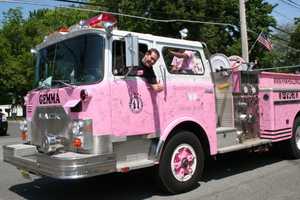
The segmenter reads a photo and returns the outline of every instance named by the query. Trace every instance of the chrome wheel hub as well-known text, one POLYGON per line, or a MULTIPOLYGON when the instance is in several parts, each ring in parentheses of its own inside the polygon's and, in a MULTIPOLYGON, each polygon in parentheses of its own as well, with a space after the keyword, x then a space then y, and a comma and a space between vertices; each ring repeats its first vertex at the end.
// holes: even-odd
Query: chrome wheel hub
POLYGON ((193 175, 195 172, 197 164, 197 159, 196 154, 193 148, 193 147, 188 144, 180 144, 174 151, 172 155, 171 162, 171 168, 173 176, 179 181, 182 182, 188 181, 193 175))

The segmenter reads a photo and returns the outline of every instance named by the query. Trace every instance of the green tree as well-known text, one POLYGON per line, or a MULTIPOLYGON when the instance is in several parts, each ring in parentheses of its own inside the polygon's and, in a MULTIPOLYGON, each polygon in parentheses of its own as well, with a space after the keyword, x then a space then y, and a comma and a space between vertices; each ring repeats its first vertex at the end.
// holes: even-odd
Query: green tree
POLYGON ((4 19, 2 28, 0 32, 1 39, 0 42, 0 53, 1 57, 0 64, 0 82, 1 100, 8 101, 10 96, 7 94, 16 94, 20 93, 22 89, 30 84, 27 80, 31 79, 25 75, 28 74, 28 67, 22 64, 30 62, 33 60, 25 56, 26 52, 25 35, 21 28, 24 23, 20 9, 10 9, 8 12, 4 13, 4 19))
MULTIPOLYGON (((140 0, 135 1, 121 0, 112 1, 102 0, 89 0, 93 3, 99 3, 105 9, 109 11, 136 15, 144 17, 162 19, 178 19, 193 20, 215 22, 232 24, 234 26, 220 26, 204 24, 199 24, 183 22, 164 23, 134 19, 126 17, 119 17, 118 25, 120 29, 148 33, 170 37, 179 37, 178 31, 185 27, 189 29, 189 37, 186 39, 202 41, 206 43, 212 53, 220 52, 229 55, 240 55, 241 49, 240 41, 239 18, 239 0, 154 0, 150 1, 140 0)), ((276 24, 275 19, 269 14, 272 12, 273 6, 261 0, 252 0, 247 2, 247 17, 249 33, 249 45, 253 44, 261 31, 268 33, 272 31, 268 28, 276 24)), ((259 59, 262 65, 271 65, 273 61, 273 57, 261 47, 257 44, 250 55, 251 60, 259 59)))
POLYGON ((35 47, 38 44, 42 42, 44 37, 53 32, 58 30, 60 27, 67 26, 77 23, 82 19, 86 19, 88 17, 86 13, 68 9, 56 9, 54 10, 44 9, 36 11, 30 13, 28 19, 24 19, 20 8, 11 9, 4 13, 4 19, 0 28, 0 103, 11 103, 11 97, 23 97, 32 87, 34 79, 34 66, 35 64, 33 55, 30 53, 30 49, 35 47))
MULTIPOLYGON (((295 23, 295 29, 293 33, 291 35, 289 46, 293 47, 295 49, 290 50, 288 57, 288 59, 290 62, 290 64, 296 65, 300 65, 300 20, 297 20, 295 23)), ((298 70, 299 72, 299 69, 298 70)))

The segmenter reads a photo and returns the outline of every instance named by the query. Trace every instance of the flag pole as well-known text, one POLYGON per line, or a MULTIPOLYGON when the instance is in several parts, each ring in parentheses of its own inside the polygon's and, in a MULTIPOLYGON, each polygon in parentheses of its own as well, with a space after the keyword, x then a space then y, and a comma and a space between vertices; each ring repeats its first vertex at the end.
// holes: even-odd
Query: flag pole
POLYGON ((249 55, 250 55, 253 49, 257 42, 259 38, 263 32, 262 30, 261 32, 257 38, 254 43, 251 47, 249 51, 249 55))

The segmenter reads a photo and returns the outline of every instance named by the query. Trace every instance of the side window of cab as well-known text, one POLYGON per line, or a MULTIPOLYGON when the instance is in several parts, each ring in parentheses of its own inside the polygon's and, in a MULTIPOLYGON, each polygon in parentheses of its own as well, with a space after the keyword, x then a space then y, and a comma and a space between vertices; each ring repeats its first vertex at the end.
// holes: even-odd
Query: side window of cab
POLYGON ((168 70, 171 74, 179 74, 198 75, 203 75, 204 73, 204 66, 199 52, 191 49, 178 48, 168 47, 164 47, 162 51, 163 56, 166 66, 168 70))
MULTIPOLYGON (((118 40, 114 40, 112 44, 112 71, 113 75, 118 76, 123 76, 128 72, 128 68, 126 66, 126 62, 125 41, 118 40)), ((141 60, 144 55, 148 49, 147 45, 142 43, 139 43, 139 59, 141 60)))

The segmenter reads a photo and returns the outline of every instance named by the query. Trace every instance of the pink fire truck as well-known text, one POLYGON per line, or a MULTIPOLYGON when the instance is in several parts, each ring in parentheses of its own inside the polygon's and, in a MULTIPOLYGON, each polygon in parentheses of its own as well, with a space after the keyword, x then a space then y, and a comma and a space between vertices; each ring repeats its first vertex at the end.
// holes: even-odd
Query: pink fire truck
POLYGON ((110 15, 102 14, 96 17, 50 35, 33 50, 37 58, 36 71, 37 86, 25 96, 27 117, 20 127, 24 143, 4 146, 4 160, 20 169, 36 174, 61 179, 76 179, 95 176, 115 172, 124 172, 156 165, 159 181, 163 188, 172 193, 181 193, 194 187, 201 177, 206 159, 215 155, 274 143, 295 158, 300 158, 300 75, 290 74, 252 71, 245 67, 233 67, 226 56, 219 54, 206 58, 204 52, 205 45, 201 42, 170 38, 113 29, 116 20, 110 15), (153 67, 157 77, 164 86, 164 91, 158 93, 152 90, 142 77, 130 75, 130 70, 139 65, 139 59, 149 48, 156 48, 161 56, 153 67), (170 51, 192 51, 192 67, 188 70, 172 70, 172 62, 174 58, 170 51))

